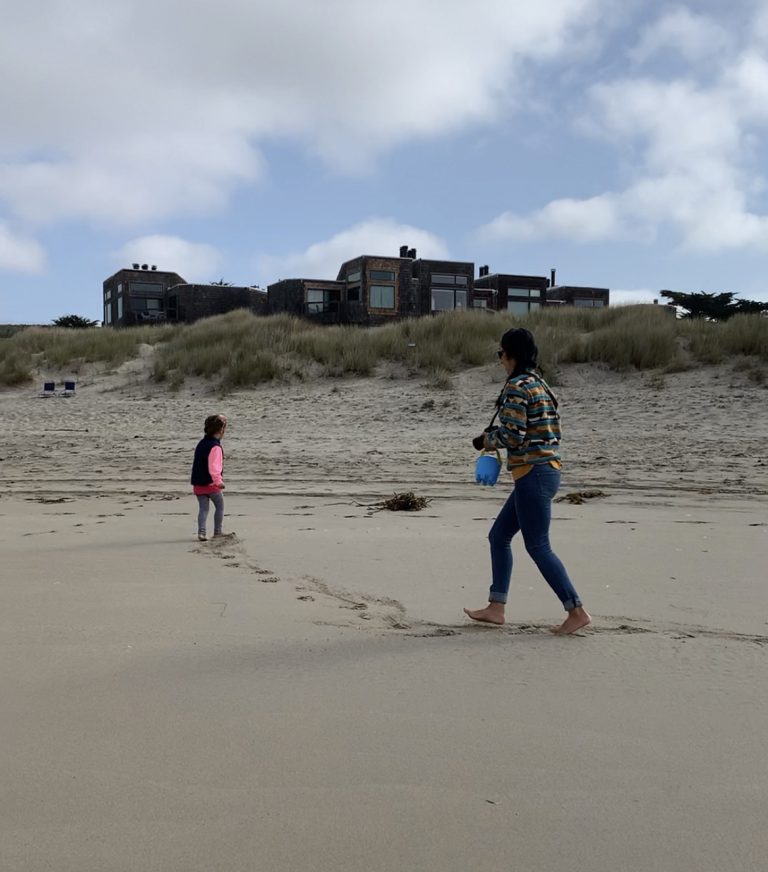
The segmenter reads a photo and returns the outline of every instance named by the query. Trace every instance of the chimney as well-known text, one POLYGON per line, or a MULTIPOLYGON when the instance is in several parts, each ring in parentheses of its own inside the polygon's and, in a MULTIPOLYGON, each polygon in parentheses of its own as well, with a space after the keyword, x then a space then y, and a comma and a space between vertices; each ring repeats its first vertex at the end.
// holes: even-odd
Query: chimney
POLYGON ((132 267, 134 270, 139 270, 140 266, 138 263, 134 263, 133 262, 132 267))
POLYGON ((416 259, 417 252, 415 248, 414 248, 407 250, 407 257, 411 259, 416 259))
POLYGON ((489 265, 481 265, 479 271, 479 276, 481 277, 488 276, 489 274, 489 265))
POLYGON ((149 268, 148 264, 143 264, 142 263, 141 268, 143 271, 147 271, 149 268))
POLYGON ((556 283, 556 269, 552 267, 551 272, 550 287, 555 287, 556 283))
POLYGON ((157 266, 155 265, 151 265, 151 271, 155 271, 157 270, 157 266))
POLYGON ((406 258, 409 256, 408 253, 408 246, 403 244, 400 248, 399 253, 400 258, 406 258))

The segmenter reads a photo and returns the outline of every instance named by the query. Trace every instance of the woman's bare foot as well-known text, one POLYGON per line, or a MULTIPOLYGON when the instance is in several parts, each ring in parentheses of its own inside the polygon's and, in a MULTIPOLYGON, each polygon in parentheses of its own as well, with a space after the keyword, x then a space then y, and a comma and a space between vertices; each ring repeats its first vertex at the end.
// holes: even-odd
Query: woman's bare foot
POLYGON ((479 610, 470 610, 464 607, 464 611, 467 616, 475 621, 497 625, 502 625, 505 621, 505 604, 496 602, 489 602, 488 606, 479 610))
POLYGON ((566 635, 571 634, 589 625, 592 619, 588 612, 582 607, 578 607, 569 611, 566 619, 561 625, 551 628, 551 632, 558 635, 566 635))

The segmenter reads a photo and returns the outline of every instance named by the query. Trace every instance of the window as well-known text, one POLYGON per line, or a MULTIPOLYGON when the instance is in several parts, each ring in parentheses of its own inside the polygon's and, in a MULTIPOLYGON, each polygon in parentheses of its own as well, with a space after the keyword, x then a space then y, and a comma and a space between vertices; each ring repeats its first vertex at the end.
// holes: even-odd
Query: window
POLYGON ((431 279, 433 283, 445 285, 448 284, 452 285, 455 284, 455 276, 446 274, 432 274, 431 279))
POLYGON ((459 275, 455 275, 455 284, 460 285, 467 286, 468 282, 467 276, 459 275))
POLYGON ((476 298, 473 302, 473 308, 480 308, 484 309, 487 308, 488 302, 486 299, 482 299, 476 298))
POLYGON ((390 309, 394 310, 395 306, 395 291, 394 286, 380 285, 370 285, 370 309, 390 309))
POLYGON ((466 309, 468 293, 466 290, 457 290, 445 288, 431 288, 431 295, 432 311, 448 311, 456 309, 466 309))
POLYGON ((361 273, 359 270, 348 274, 346 281, 351 284, 359 283, 361 280, 361 273))
POLYGON ((354 287, 349 287, 347 291, 347 300, 350 302, 360 302, 361 296, 361 289, 359 285, 354 287))
POLYGON ((433 312, 438 311, 449 311, 455 309, 454 300, 454 290, 431 288, 431 307, 433 312))
POLYGON ((122 283, 118 283, 117 288, 117 293, 120 294, 121 294, 123 290, 123 286, 122 283))
POLYGON ((112 316, 111 305, 105 305, 104 310, 104 324, 109 326, 112 322, 112 316))
POLYGON ((604 307, 604 301, 599 299, 583 298, 574 298, 573 304, 575 307, 596 308, 604 307))
POLYGON ((163 299, 151 297, 131 297, 131 309, 134 311, 161 311, 163 308, 163 299))
POLYGON ((111 287, 105 290, 104 295, 104 299, 105 303, 110 302, 112 298, 112 291, 111 287))
POLYGON ((369 275, 371 281, 394 281, 395 277, 395 273, 393 271, 377 270, 370 270, 369 275))
POLYGON ((119 295, 117 301, 117 319, 119 320, 123 318, 123 314, 124 310, 123 308, 124 304, 124 299, 122 295, 119 295))
POLYGON ((129 285, 129 296, 134 297, 148 297, 152 296, 163 297, 163 285, 159 283, 153 283, 131 282, 129 285))
POLYGON ((520 300, 508 300, 507 307, 508 312, 518 315, 527 315, 529 311, 529 305, 528 301, 520 300))
POLYGON ((337 311, 340 294, 338 289, 306 288, 306 312, 312 314, 316 314, 337 311))
POLYGON ((542 295, 540 289, 529 289, 529 296, 532 298, 538 298, 542 295))

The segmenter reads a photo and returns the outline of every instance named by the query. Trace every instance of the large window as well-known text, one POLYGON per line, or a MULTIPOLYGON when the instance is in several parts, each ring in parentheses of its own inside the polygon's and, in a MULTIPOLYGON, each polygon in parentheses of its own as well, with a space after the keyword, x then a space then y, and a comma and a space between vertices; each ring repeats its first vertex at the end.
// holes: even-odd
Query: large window
POLYGON ((433 287, 431 290, 431 308, 433 312, 444 311, 451 311, 455 309, 467 309, 467 291, 463 290, 433 287))
POLYGON ((350 284, 355 284, 361 282, 361 272, 358 270, 348 274, 346 280, 350 284))
POLYGON ((117 299, 117 319, 119 320, 123 318, 124 310, 124 299, 121 293, 117 299))
POLYGON ((507 307, 507 311, 513 314, 520 315, 527 315, 529 311, 529 302, 526 300, 508 300, 507 307))
MULTIPOLYGON (((132 311, 137 312, 149 311, 154 312, 163 311, 163 300, 155 297, 147 297, 131 296, 131 307, 132 311)), ((120 302, 122 298, 119 298, 119 309, 120 307, 120 302)))
POLYGON ((488 307, 488 303, 487 299, 479 298, 475 298, 473 302, 473 307, 476 308, 485 309, 488 307))
POLYGON ((163 297, 163 285, 159 283, 139 282, 129 282, 129 295, 132 297, 163 297))
POLYGON ((111 304, 104 305, 104 324, 109 326, 112 322, 112 315, 111 304))
POLYGON ((306 309, 309 314, 317 314, 337 311, 341 292, 337 289, 307 288, 306 293, 306 309))
POLYGON ((370 309, 395 309, 395 291, 394 286, 386 285, 370 285, 370 309))
POLYGON ((582 298, 575 298, 573 303, 575 307, 596 308, 604 307, 604 301, 600 299, 582 298))
POLYGON ((466 286, 468 283, 468 279, 466 275, 446 274, 433 273, 431 276, 431 283, 439 285, 455 285, 466 286))
POLYGON ((370 270, 369 275, 371 281, 380 281, 393 282, 395 279, 395 274, 393 271, 381 270, 370 270))

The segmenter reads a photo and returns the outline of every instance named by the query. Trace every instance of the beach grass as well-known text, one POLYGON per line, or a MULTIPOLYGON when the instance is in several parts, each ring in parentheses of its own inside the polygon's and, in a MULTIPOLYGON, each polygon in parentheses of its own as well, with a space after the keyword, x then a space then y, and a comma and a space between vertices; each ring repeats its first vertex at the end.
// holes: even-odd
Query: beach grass
POLYGON ((377 327, 322 326, 288 315, 261 317, 243 309, 183 326, 156 326, 117 330, 101 328, 78 330, 32 327, 0 339, 0 385, 20 385, 49 369, 76 371, 86 362, 112 367, 138 355, 141 344, 155 345, 151 377, 177 391, 190 376, 207 380, 226 391, 280 379, 375 375, 386 364, 403 376, 424 376, 443 387, 449 387, 451 375, 466 368, 493 363, 502 332, 514 326, 526 326, 534 332, 540 349, 540 363, 546 377, 556 382, 558 369, 568 363, 598 363, 615 370, 659 370, 667 373, 744 358, 756 373, 768 359, 768 319, 758 315, 740 315, 722 323, 674 318, 666 307, 639 305, 594 310, 563 307, 542 309, 524 318, 478 311, 444 313, 438 316, 404 320, 377 327))

